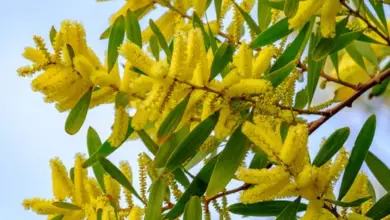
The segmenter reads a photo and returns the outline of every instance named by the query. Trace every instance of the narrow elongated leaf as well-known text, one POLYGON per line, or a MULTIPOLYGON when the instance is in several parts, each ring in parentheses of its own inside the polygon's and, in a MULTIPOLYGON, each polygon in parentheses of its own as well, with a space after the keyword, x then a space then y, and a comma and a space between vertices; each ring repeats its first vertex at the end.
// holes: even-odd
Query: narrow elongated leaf
POLYGON ((370 197, 363 197, 365 198, 358 199, 354 201, 350 202, 346 202, 331 200, 326 200, 326 201, 341 207, 354 207, 359 206, 370 199, 372 198, 370 197))
POLYGON ((312 164, 317 167, 320 167, 330 160, 339 150, 344 144, 348 138, 350 133, 350 129, 348 127, 344 127, 337 130, 331 134, 331 135, 325 142, 318 153, 314 160, 312 164))
MULTIPOLYGON (((261 217, 270 216, 278 216, 286 207, 292 203, 294 203, 291 201, 276 200, 272 201, 264 201, 256 203, 251 204, 247 204, 237 203, 232 205, 228 207, 229 211, 235 214, 243 215, 248 216, 257 216, 261 217)), ((306 210, 306 204, 300 203, 298 207, 298 212, 306 210)))
POLYGON ((125 20, 123 16, 119 16, 115 21, 110 31, 109 41, 108 46, 107 58, 108 72, 111 72, 112 69, 116 63, 119 55, 118 50, 118 48, 122 43, 124 39, 125 31, 125 20))
POLYGON ((169 48, 165 38, 164 37, 164 36, 158 27, 151 18, 149 21, 149 25, 151 29, 157 38, 159 42, 161 47, 164 51, 167 57, 167 60, 170 62, 172 54, 172 52, 169 48))
POLYGON ((299 4, 299 0, 285 0, 284 8, 284 12, 287 17, 289 18, 293 17, 296 13, 298 9, 299 4))
POLYGON ((185 208, 185 206, 188 201, 192 196, 196 196, 201 197, 205 192, 213 170, 217 161, 218 157, 219 156, 216 156, 209 161, 199 172, 195 177, 188 188, 187 188, 183 194, 172 209, 164 216, 167 219, 173 219, 177 217, 182 213, 185 208))
POLYGON ((296 66, 296 64, 295 59, 288 64, 281 68, 273 72, 272 72, 265 76, 265 79, 269 80, 272 84, 274 88, 275 88, 283 82, 284 80, 291 72, 296 66))
MULTIPOLYGON (((97 132, 91 127, 89 127, 87 134, 87 142, 88 152, 89 156, 91 156, 96 152, 97 152, 100 146, 102 145, 101 140, 97 132)), ((97 163, 92 166, 94 174, 103 192, 106 192, 104 182, 104 170, 102 166, 98 163, 97 163)))
POLYGON ((386 45, 388 45, 382 42, 380 42, 372 38, 367 36, 368 35, 363 34, 361 36, 360 34, 360 38, 359 36, 356 40, 363 42, 371 43, 375 44, 386 45))
POLYGON ((78 206, 74 204, 66 202, 53 202, 52 205, 53 205, 60 208, 72 210, 81 210, 81 207, 78 206))
POLYGON ((127 39, 137 45, 141 48, 142 48, 142 38, 141 29, 138 20, 137 16, 132 12, 129 9, 126 14, 126 33, 127 39))
POLYGON ((254 33, 259 34, 260 34, 261 31, 259 27, 250 15, 245 11, 234 1, 233 2, 235 6, 239 10, 240 14, 241 14, 248 25, 248 26, 254 33))
POLYGON ((184 213, 183 220, 202 220, 202 209, 201 202, 198 196, 192 196, 190 200, 187 203, 184 213))
POLYGON ((52 220, 62 220, 64 217, 64 215, 59 215, 55 216, 49 219, 52 220))
POLYGON ((357 39, 362 35, 362 31, 354 31, 356 32, 351 32, 340 35, 337 39, 334 47, 331 53, 333 53, 345 48, 345 47, 353 41, 357 39))
POLYGON ((92 88, 90 88, 80 99, 74 107, 73 107, 68 116, 65 125, 65 130, 68 134, 73 135, 77 133, 79 131, 83 124, 87 115, 91 97, 92 93, 92 88))
POLYGON ((354 146, 343 176, 342 181, 340 188, 338 200, 340 201, 346 194, 352 185, 362 165, 373 140, 375 132, 376 126, 376 119, 375 115, 371 115, 366 121, 359 133, 354 146))
POLYGON ((374 22, 375 26, 383 33, 388 36, 388 33, 385 28, 373 14, 366 4, 365 1, 359 0, 354 0, 352 1, 356 4, 354 5, 360 5, 359 9, 359 13, 363 15, 367 19, 371 22, 374 22))
POLYGON ((97 220, 102 220, 102 210, 100 207, 97 211, 97 220))
POLYGON ((280 39, 286 36, 292 32, 294 30, 288 28, 288 20, 287 18, 283 18, 282 20, 271 26, 256 37, 250 44, 251 47, 255 49, 259 48, 266 45, 271 44, 280 39))
POLYGON ((294 108, 301 109, 302 109, 307 105, 308 101, 307 91, 304 89, 303 89, 298 92, 297 93, 295 99, 294 108))
POLYGON ((187 188, 188 187, 190 183, 188 179, 182 169, 176 169, 176 170, 171 173, 173 173, 176 180, 185 188, 187 188))
POLYGON ((226 42, 223 42, 219 47, 216 53, 212 63, 211 68, 210 80, 214 79, 228 64, 228 63, 232 61, 232 58, 235 50, 234 46, 231 45, 226 42))
POLYGON ((385 13, 384 6, 383 7, 383 2, 375 0, 369 0, 377 15, 386 31, 386 33, 388 33, 388 29, 387 20, 385 13))
MULTIPOLYGON (((105 157, 109 155, 119 148, 121 145, 117 147, 113 147, 109 142, 107 139, 100 147, 97 151, 84 162, 83 167, 86 168, 93 165, 97 162, 99 157, 105 157)), ((125 138, 123 142, 132 134, 134 130, 131 126, 131 120, 129 120, 129 123, 127 131, 125 138)))
POLYGON ((55 42, 56 34, 57 36, 57 31, 55 27, 54 26, 53 24, 50 30, 50 41, 52 46, 54 46, 55 42))
POLYGON ((390 192, 386 192, 388 193, 385 195, 375 203, 373 207, 366 213, 366 217, 367 216, 373 219, 381 219, 386 216, 390 214, 390 205, 389 207, 390 201, 390 192))
POLYGON ((218 120, 219 116, 219 112, 217 111, 211 115, 199 124, 180 144, 172 153, 167 162, 166 167, 166 171, 173 170, 178 167, 185 161, 192 158, 196 154, 200 147, 211 133, 213 130, 218 120))
POLYGON ((136 131, 139 136, 145 145, 152 154, 155 155, 157 154, 159 147, 147 133, 143 130, 138 130, 136 131))
POLYGON ((336 71, 337 75, 339 75, 339 63, 338 56, 338 52, 336 52, 329 55, 329 56, 336 71))
POLYGON ((72 183, 74 183, 74 167, 72 167, 69 172, 70 180, 71 178, 72 183))
POLYGON ((109 38, 112 26, 108 27, 100 36, 99 39, 101 40, 108 39, 109 38))
POLYGON ((159 61, 159 56, 160 52, 159 43, 157 38, 154 34, 150 39, 150 40, 149 44, 153 55, 156 60, 159 61))
POLYGON ((169 158, 172 153, 179 145, 189 133, 189 127, 187 126, 182 128, 177 132, 172 135, 170 139, 160 146, 160 147, 156 155, 154 160, 154 164, 156 168, 161 168, 165 166, 169 158))
POLYGON ((116 93, 115 100, 115 104, 116 106, 120 106, 124 108, 128 105, 129 101, 129 96, 127 92, 119 91, 116 93))
POLYGON ((367 70, 366 66, 364 62, 363 56, 359 53, 354 42, 351 42, 350 44, 345 47, 345 48, 347 52, 350 56, 355 62, 357 64, 364 70, 367 70))
POLYGON ((284 142, 286 137, 287 137, 289 126, 290 128, 290 124, 286 122, 282 122, 280 126, 280 135, 283 142, 284 142))
POLYGON ((376 193, 374 188, 370 180, 368 179, 367 178, 368 183, 367 184, 368 191, 372 199, 372 202, 375 203, 376 203, 377 199, 376 201, 376 193))
POLYGON ((214 4, 216 13, 217 21, 220 21, 221 17, 221 10, 222 4, 222 0, 214 0, 214 4))
POLYGON ((210 40, 210 46, 212 50, 214 57, 218 49, 217 40, 213 33, 209 23, 207 23, 209 36, 210 40))
POLYGON ((181 101, 168 115, 161 124, 157 133, 157 137, 158 137, 160 141, 158 142, 163 143, 164 143, 167 138, 169 138, 176 129, 180 122, 183 116, 189 100, 190 96, 189 94, 188 96, 181 101))
POLYGON ((276 1, 272 0, 267 0, 268 4, 270 7, 278 10, 283 11, 285 3, 285 0, 280 0, 276 1))
POLYGON ((352 42, 354 43, 358 52, 371 63, 377 67, 379 66, 379 63, 378 58, 375 54, 375 52, 371 46, 370 44, 363 42, 357 41, 352 42))
POLYGON ((387 165, 383 162, 377 157, 374 154, 369 151, 367 155, 366 156, 365 161, 371 171, 380 184, 388 191, 390 191, 390 169, 386 166, 387 165))
POLYGON ((185 169, 190 170, 192 168, 204 159, 218 147, 220 143, 219 141, 216 141, 214 146, 209 146, 207 150, 203 151, 199 151, 186 165, 185 163, 185 169))
POLYGON ((143 203, 146 204, 142 199, 129 181, 123 173, 113 164, 110 161, 103 157, 99 157, 99 163, 101 164, 105 171, 107 173, 121 185, 128 190, 143 203))
POLYGON ((268 0, 258 0, 258 6, 257 13, 259 27, 261 31, 263 31, 267 29, 271 21, 272 15, 271 8, 268 4, 268 0))
POLYGON ((296 220, 296 217, 300 203, 301 199, 301 197, 298 197, 298 198, 294 200, 295 201, 286 206, 286 208, 278 215, 277 220, 296 220))
POLYGON ((373 87, 372 91, 372 95, 375 96, 379 96, 383 94, 386 90, 390 82, 390 78, 388 78, 383 81, 382 82, 382 83, 377 85, 373 87))
POLYGON ((165 194, 166 192, 165 190, 167 186, 163 179, 159 178, 156 182, 154 182, 151 186, 148 203, 145 214, 145 220, 152 220, 159 219, 162 213, 162 206, 164 199, 165 194))
POLYGON ((250 164, 249 168, 254 169, 261 169, 265 167, 268 161, 267 155, 264 153, 260 152, 256 152, 250 164))
POLYGON ((221 152, 216 165, 213 171, 206 193, 207 196, 212 196, 224 190, 224 189, 233 177, 236 171, 242 162, 245 156, 248 149, 247 147, 248 141, 246 137, 242 132, 240 127, 236 129, 228 141, 226 146, 222 152, 221 152))

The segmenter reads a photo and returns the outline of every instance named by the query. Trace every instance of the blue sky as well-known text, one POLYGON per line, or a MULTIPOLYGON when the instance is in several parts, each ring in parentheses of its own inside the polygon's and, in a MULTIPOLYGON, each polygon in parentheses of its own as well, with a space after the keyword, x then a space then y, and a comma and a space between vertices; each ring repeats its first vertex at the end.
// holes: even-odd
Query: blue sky
MULTIPOLYGON (((58 155, 69 169, 72 165, 75 152, 86 152, 86 131, 89 126, 93 126, 98 132, 103 140, 108 137, 113 119, 113 106, 104 106, 90 111, 81 132, 74 136, 70 136, 64 132, 64 124, 67 114, 61 114, 57 112, 53 105, 45 104, 41 95, 30 90, 30 78, 19 78, 15 70, 19 67, 28 63, 21 56, 24 47, 33 45, 32 37, 35 33, 48 39, 48 35, 51 25, 58 26, 63 19, 69 19, 81 21, 87 30, 87 41, 101 57, 107 46, 107 42, 98 39, 99 35, 107 28, 109 15, 121 6, 123 2, 119 0, 105 3, 97 3, 93 0, 68 0, 64 1, 56 0, 16 0, 3 2, 0 8, 0 55, 1 79, 0 94, 2 102, 0 110, 0 164, 1 170, 0 193, 0 219, 46 219, 29 211, 24 211, 20 204, 24 198, 38 197, 51 198, 51 184, 49 164, 49 160, 58 155)), ((346 145, 350 150, 360 128, 368 116, 374 112, 378 114, 378 128, 372 149, 383 160, 390 155, 390 148, 387 140, 390 127, 390 111, 380 104, 382 100, 377 100, 368 103, 369 107, 357 104, 357 108, 365 108, 364 113, 349 109, 344 110, 315 132, 310 139, 310 145, 314 154, 318 149, 318 145, 322 137, 326 137, 337 128, 348 126, 352 128, 351 135, 346 145)), ((111 161, 128 160, 135 167, 137 155, 144 148, 139 141, 127 142, 127 144, 110 157, 111 161)), ((383 194, 384 190, 377 186, 378 194, 383 194)), ((231 198, 230 202, 234 202, 237 198, 231 198)), ((146 25, 144 20, 140 25, 146 25)), ((386 101, 390 103, 389 96, 386 101)))

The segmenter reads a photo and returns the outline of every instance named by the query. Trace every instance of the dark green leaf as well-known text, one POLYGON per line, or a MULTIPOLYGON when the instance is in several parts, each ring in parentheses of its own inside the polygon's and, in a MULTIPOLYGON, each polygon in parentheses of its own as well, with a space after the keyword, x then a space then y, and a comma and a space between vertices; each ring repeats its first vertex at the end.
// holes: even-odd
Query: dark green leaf
POLYGON ((268 2, 268 0, 258 0, 258 15, 257 13, 259 27, 261 31, 263 31, 267 29, 271 21, 272 16, 271 7, 269 7, 268 2))
POLYGON ((172 153, 169 158, 166 164, 166 170, 169 171, 179 167, 183 163, 187 160, 192 158, 196 154, 200 147, 211 133, 213 130, 218 120, 219 116, 219 112, 217 111, 209 116, 203 121, 195 128, 193 130, 180 144, 172 153))
POLYGON ((267 155, 265 153, 261 152, 256 152, 250 164, 249 168, 254 169, 260 169, 265 167, 268 161, 267 155))
POLYGON ((136 191, 132 185, 123 173, 113 164, 110 161, 103 157, 99 157, 98 160, 100 164, 101 164, 105 171, 107 173, 121 185, 132 193, 136 197, 142 202, 145 204, 146 204, 139 195, 136 191))
POLYGON ((100 40, 107 39, 109 38, 112 26, 111 28, 111 26, 107 28, 100 36, 100 40))
MULTIPOLYGON (((319 44, 320 45, 324 38, 321 39, 321 38, 320 34, 314 35, 316 34, 312 34, 309 45, 308 64, 307 84, 306 88, 307 96, 307 103, 310 105, 316 89, 322 69, 326 59, 324 58, 318 61, 314 61, 314 57, 319 44)), ((338 25, 341 26, 340 22, 338 25)))
POLYGON ((190 200, 187 203, 184 213, 183 220, 202 220, 202 209, 201 202, 198 196, 192 196, 190 200))
POLYGON ((383 33, 385 33, 385 35, 388 35, 388 33, 385 28, 378 20, 373 14, 367 6, 365 2, 361 0, 353 0, 353 1, 357 6, 357 2, 359 5, 360 3, 359 12, 364 17, 371 22, 373 22, 378 29, 383 33))
POLYGON ((102 220, 102 210, 100 207, 97 211, 97 220, 102 220))
POLYGON ((345 47, 353 41, 359 38, 362 34, 362 32, 360 31, 354 31, 356 32, 351 32, 340 35, 336 40, 336 42, 331 53, 333 53, 345 48, 345 47))
POLYGON ((74 107, 73 107, 68 116, 65 125, 65 130, 68 134, 73 135, 77 133, 79 131, 83 124, 87 115, 91 97, 92 93, 92 88, 90 88, 80 99, 74 107))
POLYGON ((167 60, 170 62, 172 54, 172 52, 169 48, 165 38, 164 39, 164 35, 161 32, 157 25, 156 25, 152 19, 149 20, 149 25, 151 29, 157 38, 159 42, 161 47, 164 51, 167 57, 167 60))
POLYGON ((390 78, 388 78, 386 79, 379 84, 373 87, 373 88, 372 92, 373 96, 379 96, 383 94, 386 90, 390 82, 390 78))
POLYGON ((272 72, 265 76, 265 79, 269 80, 272 84, 274 88, 275 88, 283 82, 284 80, 291 72, 296 66, 296 61, 294 60, 292 61, 283 67, 273 72, 272 72))
POLYGON ((50 41, 52 46, 56 45, 55 44, 55 39, 57 34, 57 30, 55 29, 54 25, 53 25, 50 30, 50 41))
POLYGON ((301 109, 302 109, 306 106, 308 102, 307 91, 304 89, 303 89, 296 93, 294 108, 301 109))
POLYGON ((232 2, 236 5, 235 6, 239 11, 248 25, 248 26, 254 33, 259 34, 260 34, 261 31, 259 27, 250 15, 245 11, 234 1, 232 2))
POLYGON ((214 35, 211 28, 209 23, 207 23, 208 27, 208 31, 210 40, 210 44, 214 57, 218 49, 217 40, 214 35))
POLYGON ((286 122, 283 121, 281 124, 280 129, 280 133, 282 141, 284 142, 286 137, 287 137, 289 126, 290 128, 290 124, 286 122))
MULTIPOLYGON (((87 134, 87 140, 88 152, 89 156, 91 156, 96 152, 97 152, 100 146, 102 145, 101 140, 97 132, 91 127, 89 127, 87 134)), ((102 166, 98 163, 97 163, 92 166, 94 174, 103 192, 106 192, 104 182, 104 170, 102 166)))
POLYGON ((300 205, 301 197, 298 197, 298 198, 294 200, 295 201, 286 206, 286 208, 278 215, 277 220, 296 220, 296 216, 298 211, 298 209, 300 205))
POLYGON ((385 13, 384 7, 383 6, 383 2, 376 0, 369 0, 377 15, 386 31, 386 33, 388 33, 388 29, 387 20, 385 13))
POLYGON ((150 38, 150 42, 149 44, 153 55, 156 60, 158 61, 159 59, 160 50, 159 45, 158 38, 154 35, 150 38))
POLYGON ((285 0, 280 0, 276 1, 272 0, 267 0, 269 6, 272 8, 276 9, 280 11, 283 11, 285 3, 285 0))
POLYGON ((376 126, 376 119, 375 115, 371 115, 366 121, 359 133, 354 146, 352 150, 351 155, 347 164, 345 170, 340 188, 338 200, 340 201, 346 194, 352 185, 361 167, 373 140, 375 132, 376 126))
POLYGON ((161 124, 157 133, 157 137, 158 137, 160 143, 164 143, 167 138, 169 138, 176 129, 180 122, 183 116, 190 98, 190 95, 189 95, 183 99, 166 117, 161 124))
POLYGON ((358 199, 354 201, 350 202, 346 202, 330 200, 326 199, 326 201, 341 207, 354 207, 359 206, 370 199, 372 198, 370 197, 366 197, 364 198, 358 199))
POLYGON ((53 205, 60 208, 72 210, 81 210, 81 207, 78 206, 74 204, 65 202, 53 202, 52 205, 53 205))
POLYGON ((228 64, 228 63, 232 61, 232 58, 235 50, 234 46, 231 45, 226 42, 225 42, 221 44, 216 53, 212 63, 211 68, 210 80, 214 79, 228 64))
POLYGON ((141 48, 142 48, 142 38, 141 29, 138 20, 137 16, 132 12, 129 9, 126 14, 126 33, 127 39, 137 45, 141 48))
POLYGON ((222 4, 222 0, 214 0, 214 4, 216 13, 217 21, 220 21, 221 17, 221 10, 222 4))
POLYGON ((373 207, 366 213, 366 217, 367 216, 373 219, 381 219, 386 216, 390 214, 390 192, 386 192, 388 193, 385 195, 375 203, 373 207))
POLYGON ((287 18, 283 18, 282 20, 271 26, 256 37, 250 44, 251 47, 255 49, 259 48, 263 46, 271 44, 280 39, 286 36, 292 32, 294 30, 288 28, 288 20, 287 18))
POLYGON ((52 220, 62 220, 64 217, 64 215, 59 215, 55 216, 49 219, 52 220))
POLYGON ((362 34, 357 40, 363 42, 371 43, 375 44, 386 45, 388 44, 385 44, 373 39, 374 38, 369 37, 366 35, 362 34))
POLYGON ((129 96, 127 92, 119 91, 116 94, 115 100, 115 104, 124 108, 128 105, 129 101, 129 96))
POLYGON ((108 72, 110 73, 112 69, 116 63, 119 55, 118 50, 119 47, 122 43, 124 39, 125 31, 125 20, 123 16, 119 16, 115 21, 111 29, 109 39, 107 57, 108 72))
MULTIPOLYGON (((98 157, 105 157, 109 155, 115 151, 116 150, 120 148, 120 146, 116 147, 111 146, 111 145, 108 140, 104 142, 97 151, 84 162, 83 167, 86 168, 93 165, 98 161, 98 157)), ((131 126, 131 120, 129 120, 129 122, 127 132, 124 141, 123 140, 122 145, 128 137, 132 134, 134 130, 131 126)))
POLYGON ((73 60, 75 56, 75 53, 71 45, 70 44, 66 44, 67 51, 72 64, 73 64, 73 60))
MULTIPOLYGON (((260 217, 269 216, 277 216, 289 205, 294 202, 290 201, 276 200, 274 201, 264 201, 256 203, 251 204, 247 204, 237 203, 232 205, 228 207, 229 211, 235 214, 237 214, 247 216, 262 216, 260 217)), ((299 207, 298 208, 298 212, 306 210, 306 204, 300 203, 299 207)))
POLYGON ((154 182, 151 186, 148 203, 145 214, 145 220, 152 220, 159 219, 162 213, 162 206, 164 199, 164 198, 166 191, 165 192, 166 185, 163 179, 159 178, 156 182, 154 182))
POLYGON ((390 169, 386 166, 387 165, 383 162, 371 152, 367 152, 369 153, 366 155, 365 161, 371 171, 380 184, 388 191, 390 191, 390 169))
POLYGON ((74 183, 74 168, 73 166, 70 170, 69 174, 70 176, 71 181, 74 183))
POLYGON ((336 71, 337 75, 339 75, 339 65, 338 52, 334 52, 336 53, 329 54, 331 55, 329 56, 336 71))
POLYGON ((350 131, 349 127, 345 127, 339 129, 332 133, 330 137, 327 139, 323 145, 312 163, 315 167, 320 167, 330 160, 339 150, 344 144, 348 138, 350 133, 350 131))
POLYGON ((355 62, 357 64, 364 70, 367 70, 366 66, 364 62, 363 56, 359 53, 354 42, 351 42, 350 44, 345 47, 345 48, 347 52, 350 56, 355 62))
POLYGON ((292 18, 296 13, 298 9, 299 4, 299 0, 285 0, 284 8, 284 12, 285 14, 288 18, 292 18))
POLYGON ((188 187, 190 183, 188 179, 182 169, 176 169, 176 170, 171 173, 173 173, 176 180, 185 188, 187 188, 188 187))
POLYGON ((246 137, 242 132, 240 127, 236 129, 234 133, 232 134, 223 151, 221 152, 212 174, 206 193, 207 196, 212 196, 224 190, 224 189, 233 177, 236 171, 242 162, 245 157, 246 153, 248 149, 247 147, 248 141, 246 137))
POLYGON ((137 130, 136 132, 150 152, 152 152, 153 155, 156 155, 158 151, 159 147, 147 133, 143 130, 137 130))

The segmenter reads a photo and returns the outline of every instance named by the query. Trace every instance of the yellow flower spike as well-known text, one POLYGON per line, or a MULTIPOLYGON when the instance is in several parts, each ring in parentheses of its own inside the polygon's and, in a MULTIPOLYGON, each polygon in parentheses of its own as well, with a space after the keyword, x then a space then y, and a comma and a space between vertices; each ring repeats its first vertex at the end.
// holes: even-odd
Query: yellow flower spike
POLYGON ((104 183, 106 190, 106 194, 111 202, 112 202, 116 205, 118 204, 120 197, 120 186, 118 182, 110 176, 107 174, 105 174, 104 177, 104 183))
POLYGON ((35 43, 37 48, 47 57, 45 58, 49 58, 50 57, 43 38, 39 36, 33 36, 33 39, 35 43))
POLYGON ((116 85, 116 81, 117 82, 113 76, 113 75, 106 73, 108 72, 102 71, 94 71, 91 76, 90 78, 92 83, 95 85, 99 86, 104 87, 112 85, 116 85))
MULTIPOLYGON (((155 22, 158 27, 162 33, 166 41, 170 41, 174 33, 174 22, 171 22, 177 17, 177 13, 173 11, 169 10, 164 14, 156 21, 155 22)), ((143 42, 149 42, 150 39, 154 34, 150 27, 147 27, 142 33, 142 38, 143 42)))
POLYGON ((207 1, 203 0, 192 0, 192 4, 196 12, 199 17, 203 17, 204 14, 206 10, 207 5, 207 1))
POLYGON ((122 78, 120 82, 120 90, 124 92, 129 92, 131 82, 138 77, 138 74, 132 70, 132 67, 130 63, 129 62, 125 64, 123 77, 122 78))
POLYGON ((194 85, 202 87, 204 86, 204 81, 205 81, 203 77, 203 71, 204 67, 203 69, 204 64, 201 62, 199 62, 196 67, 193 75, 192 82, 194 85))
POLYGON ((148 121, 149 117, 149 112, 144 109, 140 108, 138 108, 134 116, 131 121, 132 124, 131 124, 134 129, 137 130, 142 130, 146 125, 148 121))
POLYGON ((365 216, 357 213, 349 213, 348 216, 348 220, 367 220, 369 219, 365 216))
POLYGON ((264 168, 262 169, 253 169, 240 167, 237 172, 236 177, 240 180, 246 183, 253 184, 260 184, 269 183, 274 181, 274 179, 277 179, 280 174, 286 172, 282 166, 278 166, 268 169, 264 168))
POLYGON ((129 215, 128 218, 130 220, 142 220, 142 215, 143 217, 144 212, 140 207, 136 206, 134 206, 133 209, 132 207, 129 215))
POLYGON ((62 219, 63 220, 83 220, 85 216, 84 214, 84 210, 77 210, 70 212, 66 214, 65 215, 62 219))
POLYGON ((214 93, 209 92, 206 96, 203 103, 203 107, 201 116, 201 120, 205 120, 208 116, 215 112, 220 107, 218 104, 218 95, 214 93))
POLYGON ((283 162, 284 164, 289 165, 291 164, 296 157, 301 148, 306 148, 307 146, 308 134, 308 129, 306 124, 299 124, 295 126, 291 126, 288 131, 288 133, 280 153, 280 158, 283 162))
POLYGON ((33 199, 26 199, 23 201, 23 205, 25 209, 30 209, 40 215, 54 215, 65 214, 69 212, 70 212, 70 210, 57 207, 51 204, 55 201, 49 200, 35 198, 33 199))
POLYGON ((82 81, 76 83, 70 88, 67 89, 72 91, 69 95, 69 96, 65 98, 60 100, 56 105, 57 110, 61 112, 69 110, 73 108, 89 88, 90 90, 90 85, 82 81))
MULTIPOLYGON (((64 47, 66 50, 66 44, 69 44, 72 48, 75 54, 75 55, 88 53, 88 48, 86 44, 86 38, 85 40, 86 35, 84 27, 79 23, 77 22, 66 20, 61 23, 61 27, 59 31, 61 36, 64 43, 64 47)), ((68 53, 64 53, 64 55, 66 54, 68 53)))
MULTIPOLYGON (((127 0, 125 4, 115 13, 110 17, 110 25, 112 25, 119 16, 126 16, 126 14, 128 10, 133 11, 133 12, 137 10, 145 7, 149 5, 152 5, 153 0, 144 0, 140 1, 136 0, 127 0)), ((149 8, 151 8, 150 6, 149 8)))
POLYGON ((320 218, 323 214, 323 209, 322 209, 324 202, 320 200, 314 199, 315 200, 310 200, 308 205, 307 208, 305 215, 300 219, 304 220, 315 220, 320 218))
POLYGON ((86 189, 91 199, 95 199, 103 194, 102 191, 99 186, 97 180, 92 178, 88 178, 88 181, 86 189))
POLYGON ((48 60, 45 53, 42 51, 41 50, 30 47, 26 47, 24 52, 23 55, 25 58, 35 63, 40 64, 44 64, 48 62, 48 60))
POLYGON ((75 158, 74 171, 74 191, 73 202, 79 206, 82 206, 90 201, 86 188, 87 182, 87 169, 82 168, 82 165, 85 161, 85 157, 80 154, 76 154, 75 158))
POLYGON ((326 38, 332 37, 332 39, 335 35, 336 23, 336 17, 338 13, 341 9, 341 4, 339 0, 326 0, 321 10, 321 25, 320 23, 321 32, 322 36, 326 38))
POLYGON ((119 48, 119 53, 126 58, 128 62, 130 62, 133 66, 147 74, 151 74, 153 66, 157 63, 151 59, 144 51, 135 44, 129 41, 125 43, 119 48))
POLYGON ((238 118, 236 115, 232 110, 229 105, 225 104, 223 104, 221 108, 220 115, 217 123, 214 130, 216 138, 223 139, 230 135, 236 124, 237 124, 238 118))
MULTIPOLYGON (((132 175, 132 171, 130 165, 127 161, 121 161, 120 164, 120 169, 122 172, 126 177, 129 181, 131 183, 133 182, 132 175)), ((128 207, 133 207, 134 205, 134 203, 132 199, 132 192, 125 188, 124 189, 125 199, 128 205, 128 207)))
POLYGON ((328 174, 329 181, 333 181, 332 182, 336 181, 339 177, 341 173, 344 169, 348 161, 348 153, 345 149, 344 147, 340 149, 339 153, 330 168, 329 175, 328 174))
POLYGON ((73 184, 71 180, 65 167, 62 162, 59 158, 55 158, 51 160, 50 159, 50 164, 52 172, 52 188, 54 196, 57 200, 64 200, 67 198, 71 197, 73 193, 73 184))
POLYGON ((252 50, 246 43, 242 43, 239 48, 237 53, 234 57, 234 59, 233 61, 237 68, 239 76, 243 78, 251 78, 252 74, 252 59, 253 53, 252 55, 252 50))
POLYGON ((239 97, 247 95, 256 95, 264 93, 272 89, 272 85, 269 81, 262 79, 241 79, 240 82, 230 87, 226 94, 230 97, 239 97))
POLYGON ((121 106, 117 105, 116 104, 115 111, 115 119, 113 127, 112 132, 109 138, 109 142, 113 147, 117 147, 120 146, 125 139, 128 127, 129 121, 129 116, 125 108, 121 106))
POLYGON ((192 73, 195 69, 204 49, 203 50, 204 46, 203 37, 200 28, 190 29, 188 36, 186 64, 187 72, 188 77, 185 78, 191 78, 192 73))
POLYGON ((261 77, 264 72, 268 69, 271 63, 271 60, 272 58, 275 53, 275 48, 272 46, 268 46, 263 48, 262 49, 258 54, 254 61, 253 65, 252 74, 252 78, 257 79, 261 77))
MULTIPOLYGON (((241 37, 241 26, 243 25, 244 19, 237 7, 234 7, 233 21, 229 32, 233 37, 234 42, 239 42, 239 41, 241 37)), ((250 12, 254 5, 255 0, 243 0, 240 6, 245 12, 250 13, 250 12)))
POLYGON ((107 206, 103 208, 102 216, 102 220, 116 220, 116 218, 115 211, 113 207, 109 205, 107 205, 107 206))
POLYGON ((90 77, 95 70, 95 69, 88 59, 82 55, 78 55, 74 58, 73 62, 75 69, 81 76, 84 79, 88 81, 90 80, 90 77))
POLYGON ((360 172, 356 177, 351 187, 343 199, 344 202, 351 202, 365 197, 370 196, 370 194, 368 190, 368 179, 366 175, 362 172, 360 172))
POLYGON ((185 75, 186 67, 185 61, 186 59, 186 50, 185 52, 186 43, 184 39, 183 33, 177 33, 174 39, 174 47, 172 55, 170 67, 168 75, 168 77, 175 78, 182 78, 183 75, 185 75))
POLYGON ((235 84, 238 84, 240 82, 241 78, 239 76, 236 68, 235 68, 231 70, 223 80, 222 83, 225 89, 226 89, 230 87, 235 84))
POLYGON ((311 17, 312 16, 317 13, 317 12, 323 5, 325 1, 326 0, 306 0, 308 1, 304 1, 300 2, 298 10, 294 17, 293 17, 288 21, 289 23, 289 27, 290 29, 294 29, 298 28, 307 22, 311 17))
POLYGON ((115 99, 115 92, 116 92, 113 88, 109 87, 101 87, 101 88, 97 90, 92 92, 92 94, 89 108, 93 108, 102 104, 106 104, 113 103, 115 99))

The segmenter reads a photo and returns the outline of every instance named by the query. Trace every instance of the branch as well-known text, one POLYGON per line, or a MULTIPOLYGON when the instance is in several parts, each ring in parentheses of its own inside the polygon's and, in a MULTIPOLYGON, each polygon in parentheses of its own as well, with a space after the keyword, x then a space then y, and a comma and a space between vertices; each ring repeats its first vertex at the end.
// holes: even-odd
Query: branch
POLYGON ((363 84, 358 85, 357 91, 349 98, 346 100, 340 103, 334 107, 325 111, 329 114, 327 115, 326 115, 317 120, 313 121, 309 126, 309 131, 310 135, 313 132, 325 122, 333 116, 344 108, 348 106, 349 107, 351 107, 354 101, 357 99, 368 90, 374 86, 381 83, 383 81, 387 78, 390 77, 390 68, 383 72, 375 76, 375 77, 363 84))
POLYGON ((249 184, 246 184, 246 183, 241 186, 231 190, 226 191, 211 197, 205 200, 205 209, 208 210, 209 204, 212 201, 224 196, 236 193, 247 189, 251 186, 253 185, 249 184))

